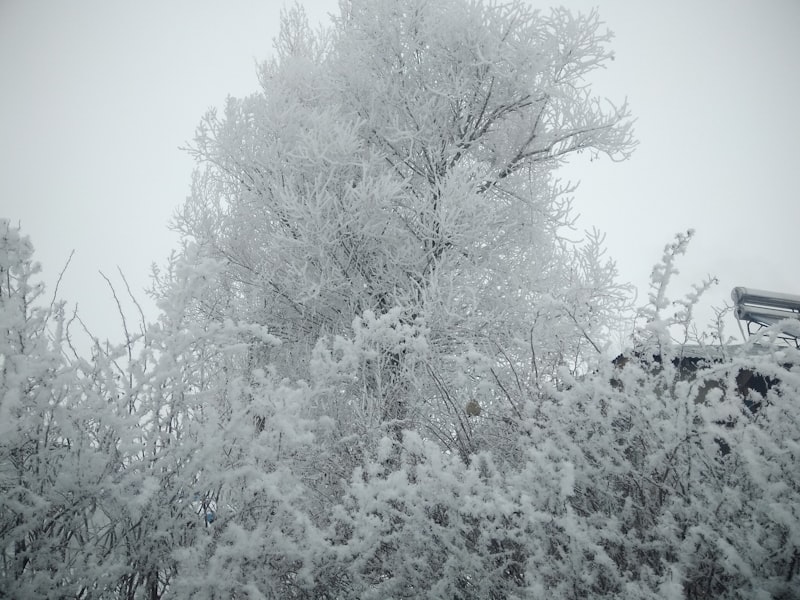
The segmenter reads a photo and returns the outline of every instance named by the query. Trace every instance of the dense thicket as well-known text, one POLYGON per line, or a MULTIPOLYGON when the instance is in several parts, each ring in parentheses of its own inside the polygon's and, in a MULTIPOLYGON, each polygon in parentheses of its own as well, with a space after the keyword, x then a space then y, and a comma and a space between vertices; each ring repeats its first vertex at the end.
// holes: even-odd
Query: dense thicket
POLYGON ((623 158, 633 148, 627 109, 591 97, 584 76, 611 58, 596 15, 531 12, 524 3, 493 5, 457 0, 347 0, 330 28, 312 32, 299 8, 285 12, 274 59, 261 66, 261 91, 204 117, 193 150, 199 162, 190 197, 176 219, 183 245, 153 280, 161 315, 114 347, 96 345, 89 359, 74 351, 69 335, 76 322, 59 303, 44 304, 29 240, 0 220, 0 598, 794 598, 800 575, 800 486, 795 474, 800 442, 796 404, 800 389, 799 352, 778 342, 776 327, 739 346, 674 343, 676 327, 690 332, 694 291, 671 313, 665 288, 689 237, 668 246, 624 359, 613 362, 602 351, 629 301, 597 236, 570 242, 570 190, 555 177, 563 157, 580 150, 623 158), (741 387, 742 372, 771 378, 762 392, 741 387), (681 357, 700 355, 688 373, 681 357))

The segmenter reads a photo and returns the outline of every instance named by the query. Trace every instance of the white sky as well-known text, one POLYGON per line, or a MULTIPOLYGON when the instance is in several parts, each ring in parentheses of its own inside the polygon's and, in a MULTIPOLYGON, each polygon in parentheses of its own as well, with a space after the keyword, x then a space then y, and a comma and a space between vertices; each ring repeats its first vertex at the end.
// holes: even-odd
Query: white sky
MULTIPOLYGON (((270 55, 282 1, 140 0, 136 2, 117 0, 0 0, 0 215, 21 224, 34 243, 50 290, 72 248, 76 253, 59 294, 74 305, 97 335, 121 340, 113 299, 98 270, 115 278, 118 265, 136 290, 147 286, 151 262, 162 263, 177 241, 166 225, 188 192, 193 161, 177 147, 186 145, 206 108, 222 105, 226 95, 242 96, 257 90, 254 63, 270 55)), ((637 120, 636 131, 640 144, 632 160, 617 165, 607 160, 572 165, 565 176, 583 181, 575 199, 581 227, 605 230, 610 256, 617 260, 622 279, 636 284, 643 299, 650 270, 676 232, 695 227, 698 235, 683 263, 680 291, 711 273, 721 280, 707 305, 722 306, 736 285, 800 294, 797 244, 800 208, 796 179, 800 161, 800 3, 796 0, 640 0, 564 0, 564 6, 585 11, 594 5, 616 37, 612 45, 618 59, 596 77, 596 91, 618 102, 627 96, 637 120)), ((312 22, 318 22, 337 9, 337 0, 304 1, 312 22)))

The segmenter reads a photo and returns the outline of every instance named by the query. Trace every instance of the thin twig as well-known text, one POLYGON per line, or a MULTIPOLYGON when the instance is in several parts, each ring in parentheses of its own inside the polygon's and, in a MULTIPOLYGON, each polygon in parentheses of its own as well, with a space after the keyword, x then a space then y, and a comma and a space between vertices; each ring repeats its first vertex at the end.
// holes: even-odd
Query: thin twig
POLYGON ((57 280, 53 291, 53 295, 50 304, 50 309, 47 313, 44 321, 43 328, 46 328, 48 322, 51 315, 53 311, 58 294, 59 287, 66 271, 70 264, 75 252, 74 248, 70 254, 66 262, 59 275, 57 280))
POLYGON ((143 309, 132 292, 129 284, 123 272, 119 266, 117 266, 118 272, 125 285, 128 294, 131 300, 136 307, 139 313, 141 321, 141 331, 142 335, 145 339, 146 344, 146 321, 143 309))
POLYGON ((509 393, 501 381, 496 373, 493 368, 490 368, 490 372, 494 377, 496 382, 503 392, 520 420, 522 420, 522 415, 509 393))
POLYGON ((128 355, 129 361, 132 361, 132 339, 127 326, 127 322, 119 299, 116 293, 116 291, 112 283, 106 275, 101 271, 99 271, 100 275, 104 278, 112 292, 113 297, 117 305, 123 326, 123 328, 125 335, 126 347, 128 355))

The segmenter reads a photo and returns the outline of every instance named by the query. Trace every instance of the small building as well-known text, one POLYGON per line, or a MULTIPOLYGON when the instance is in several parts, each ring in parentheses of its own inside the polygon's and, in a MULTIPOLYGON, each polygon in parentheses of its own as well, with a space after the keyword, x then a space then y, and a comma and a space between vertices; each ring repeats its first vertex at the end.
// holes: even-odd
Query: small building
MULTIPOLYGON (((682 381, 697 381, 698 387, 696 402, 704 402, 710 390, 728 387, 733 380, 737 392, 750 412, 757 412, 766 393, 780 382, 780 370, 789 369, 798 364, 791 347, 800 348, 800 296, 741 287, 735 287, 732 292, 735 315, 740 322, 746 323, 747 337, 751 338, 744 343, 713 346, 709 345, 683 345, 678 348, 678 353, 670 359, 682 381), (767 355, 775 366, 769 373, 759 371, 758 365, 767 355), (755 338, 766 327, 774 327, 769 336, 762 341, 755 338), (735 373, 722 368, 715 374, 714 365, 724 366, 727 362, 735 366, 735 373), (768 343, 771 339, 786 347, 786 353, 773 344, 768 343)), ((632 354, 621 354, 612 363, 619 369, 633 359, 651 365, 656 369, 663 364, 664 357, 660 354, 646 353, 639 351, 632 354)), ((619 380, 613 380, 611 384, 620 385, 619 380)))

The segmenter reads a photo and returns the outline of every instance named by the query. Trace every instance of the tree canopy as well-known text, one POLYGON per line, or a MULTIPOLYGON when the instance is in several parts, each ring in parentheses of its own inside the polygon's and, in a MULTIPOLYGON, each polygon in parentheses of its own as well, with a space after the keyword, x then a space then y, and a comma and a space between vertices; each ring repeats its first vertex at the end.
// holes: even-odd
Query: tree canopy
POLYGON ((209 288, 196 308, 209 318, 233 317, 263 324, 283 341, 280 353, 297 367, 312 348, 327 356, 336 337, 362 333, 376 357, 360 367, 359 386, 343 396, 361 395, 368 406, 357 422, 368 429, 393 423, 400 429, 425 427, 464 457, 477 449, 463 423, 464 407, 479 379, 492 388, 479 391, 498 420, 519 411, 499 382, 463 373, 466 356, 502 359, 506 372, 519 368, 533 345, 539 379, 553 379, 556 368, 566 362, 580 369, 626 301, 626 289, 615 281, 613 262, 603 260, 600 239, 575 244, 565 234, 573 219, 569 202, 570 186, 559 183, 555 171, 569 153, 585 151, 623 158, 632 150, 631 123, 625 104, 618 108, 591 95, 584 76, 610 59, 597 14, 576 17, 563 9, 540 15, 521 2, 501 5, 447 2, 347 2, 329 30, 313 32, 298 6, 285 13, 274 59, 261 66, 261 91, 243 100, 229 99, 223 115, 212 110, 200 125, 193 150, 199 161, 192 194, 176 224, 202 257, 223 264, 220 284, 209 288))

